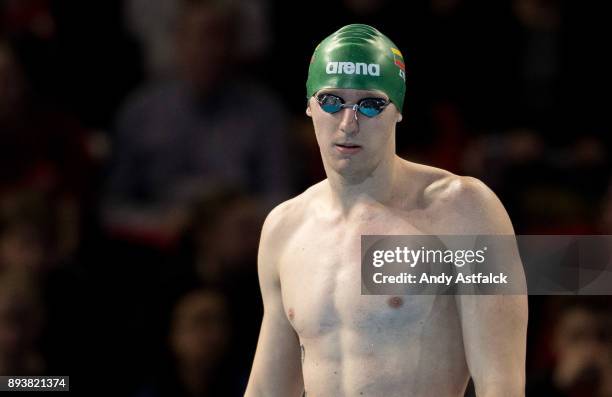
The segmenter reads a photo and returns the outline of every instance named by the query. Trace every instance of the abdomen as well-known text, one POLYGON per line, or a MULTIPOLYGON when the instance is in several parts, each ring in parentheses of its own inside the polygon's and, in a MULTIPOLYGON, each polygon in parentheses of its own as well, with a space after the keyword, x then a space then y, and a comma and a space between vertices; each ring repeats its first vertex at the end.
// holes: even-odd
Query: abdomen
POLYGON ((318 338, 301 338, 305 352, 303 367, 306 390, 309 396, 439 396, 463 396, 469 375, 465 361, 461 332, 453 296, 400 297, 406 300, 405 305, 399 308, 389 308, 386 301, 391 297, 375 296, 361 296, 352 306, 349 314, 339 306, 340 324, 338 329, 318 338))

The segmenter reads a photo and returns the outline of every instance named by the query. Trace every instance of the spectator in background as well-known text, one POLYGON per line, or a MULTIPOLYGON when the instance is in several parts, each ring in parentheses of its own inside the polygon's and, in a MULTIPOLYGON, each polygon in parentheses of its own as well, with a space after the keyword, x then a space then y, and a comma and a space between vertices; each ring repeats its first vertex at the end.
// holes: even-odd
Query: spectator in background
MULTIPOLYGON (((175 47, 175 38, 177 27, 177 17, 179 2, 163 0, 129 0, 124 2, 124 11, 126 27, 142 46, 145 63, 145 67, 148 79, 155 80, 171 77, 176 66, 175 47)), ((236 17, 239 21, 241 28, 236 39, 237 45, 234 49, 240 61, 254 62, 258 60, 268 49, 271 40, 268 20, 269 0, 250 0, 248 1, 240 1, 236 17)))
POLYGON ((225 189, 214 193, 198 202, 193 213, 192 226, 190 233, 193 240, 193 248, 195 270, 201 280, 216 283, 224 283, 231 282, 243 277, 247 273, 256 277, 256 269, 255 260, 257 253, 259 234, 265 216, 260 204, 255 198, 232 189, 225 189))
POLYGON ((138 41, 142 49, 147 77, 152 80, 163 79, 171 76, 175 66, 174 41, 177 25, 176 20, 178 8, 178 1, 156 0, 129 0, 124 2, 124 11, 126 28, 138 41))
POLYGON ((553 366, 538 379, 529 382, 527 389, 527 396, 568 397, 611 397, 610 380, 612 373, 612 314, 609 308, 609 300, 591 297, 583 298, 571 298, 559 301, 560 305, 558 315, 552 327, 552 335, 550 348, 553 356, 553 366))
POLYGON ((138 393, 138 397, 208 397, 219 396, 228 397, 240 395, 240 382, 235 382, 237 375, 234 367, 228 373, 228 352, 233 339, 228 304, 224 295, 215 289, 196 287, 181 295, 172 308, 167 341, 170 356, 165 363, 166 368, 162 376, 156 378, 155 382, 138 393))
POLYGON ((2 196, 0 202, 0 273, 13 271, 22 272, 30 276, 38 278, 44 274, 57 259, 57 247, 55 243, 55 234, 53 216, 49 207, 45 203, 43 197, 35 194, 12 197, 2 196))
POLYGON ((230 1, 180 0, 176 46, 178 67, 174 79, 146 87, 127 102, 118 116, 114 163, 112 167, 103 218, 106 226, 116 235, 164 244, 176 238, 187 220, 186 210, 200 194, 216 189, 219 184, 236 186, 253 194, 261 195, 268 205, 275 203, 289 192, 289 165, 286 158, 286 131, 284 110, 275 97, 258 85, 241 78, 234 59, 237 35, 241 28, 234 17, 236 10, 230 1))
MULTIPOLYGON (((67 259, 61 245, 66 238, 61 214, 53 200, 48 200, 48 196, 35 191, 0 195, 0 370, 10 364, 11 370, 0 375, 34 375, 66 373, 79 367, 74 366, 74 357, 85 338, 83 326, 89 313, 93 312, 91 302, 84 292, 90 286, 82 275, 81 263, 71 258, 67 259), (43 330, 41 328, 40 312, 45 314, 43 330), (81 291, 75 297, 75 291, 81 291)), ((79 353, 88 359, 92 351, 79 353)), ((80 358, 79 365, 85 366, 84 360, 80 358)))
POLYGON ((214 285, 227 296, 231 317, 236 329, 236 340, 231 344, 234 355, 234 367, 247 373, 252 362, 253 348, 256 344, 262 312, 262 305, 258 289, 256 261, 260 229, 265 215, 259 202, 254 198, 236 189, 224 188, 210 194, 198 201, 194 207, 190 225, 185 232, 179 258, 172 259, 172 263, 166 267, 161 279, 167 283, 160 288, 168 291, 176 285, 188 285, 196 280, 207 285, 214 285))
MULTIPOLYGON (((121 283, 129 276, 128 289, 129 293, 119 300, 121 307, 117 311, 125 313, 125 320, 120 321, 127 329, 121 333, 129 342, 124 349, 119 349, 124 358, 133 357, 137 370, 126 368, 135 379, 146 377, 152 372, 151 364, 160 361, 151 353, 166 343, 168 337, 156 335, 158 331, 166 328, 169 320, 160 317, 160 308, 170 304, 174 307, 173 312, 178 313, 183 301, 189 299, 184 291, 199 291, 203 285, 223 295, 224 309, 233 339, 224 354, 229 360, 235 385, 239 379, 245 387, 259 330, 259 323, 263 313, 260 295, 258 290, 256 261, 259 232, 264 216, 259 200, 231 187, 224 187, 211 192, 196 202, 190 210, 189 223, 184 232, 176 254, 167 256, 158 266, 153 266, 151 258, 143 259, 144 266, 139 267, 139 260, 122 259, 121 264, 121 283), (126 275, 126 270, 140 268, 137 275, 126 275), (137 288, 139 298, 132 297, 137 288), (125 310, 130 304, 132 309, 125 310)), ((167 383, 171 377, 172 369, 162 369, 167 383)), ((173 360, 165 360, 169 365, 176 366, 173 360)), ((238 396, 244 390, 239 387, 238 396)), ((119 289, 115 288, 115 299, 119 289)), ((171 386, 156 385, 163 388, 171 386)))
POLYGON ((44 361, 38 349, 37 342, 40 335, 43 321, 43 311, 40 299, 37 294, 37 288, 24 273, 15 270, 13 271, 0 273, 0 375, 4 376, 13 375, 42 375, 45 368, 44 361))
POLYGON ((87 134, 72 117, 56 110, 49 104, 38 101, 30 89, 28 80, 10 43, 0 38, 0 118, 0 198, 8 196, 19 196, 21 192, 28 191, 43 196, 51 210, 60 213, 57 223, 62 232, 58 242, 59 256, 70 257, 75 251, 78 245, 82 203, 88 193, 88 177, 91 163, 87 147, 87 134))
POLYGON ((597 234, 603 209, 598 205, 605 194, 606 184, 610 177, 610 159, 604 143, 597 136, 585 134, 578 137, 568 146, 556 146, 547 145, 539 131, 531 128, 518 128, 478 137, 467 146, 463 156, 464 172, 482 179, 503 196, 516 221, 518 232, 528 234, 597 234))

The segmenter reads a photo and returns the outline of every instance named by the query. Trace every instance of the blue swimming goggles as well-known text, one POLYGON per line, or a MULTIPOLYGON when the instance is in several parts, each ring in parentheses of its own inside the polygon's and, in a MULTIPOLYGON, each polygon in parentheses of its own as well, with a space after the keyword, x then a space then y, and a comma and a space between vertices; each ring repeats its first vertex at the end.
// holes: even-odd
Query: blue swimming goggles
POLYGON ((341 97, 327 93, 316 95, 316 99, 322 109, 326 112, 332 114, 336 113, 345 108, 352 108, 355 112, 355 118, 357 118, 357 111, 368 117, 374 117, 380 114, 390 103, 390 101, 382 98, 364 98, 355 104, 345 104, 345 101, 341 97))

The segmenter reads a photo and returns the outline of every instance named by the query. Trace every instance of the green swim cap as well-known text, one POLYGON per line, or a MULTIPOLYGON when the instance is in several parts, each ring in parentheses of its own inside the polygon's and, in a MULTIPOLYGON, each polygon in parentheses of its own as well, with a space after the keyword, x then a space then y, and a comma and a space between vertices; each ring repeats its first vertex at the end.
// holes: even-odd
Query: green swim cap
POLYGON ((316 48, 311 59, 306 86, 308 99, 322 88, 340 88, 370 90, 379 90, 385 93, 401 113, 403 106, 405 91, 405 69, 403 56, 392 41, 376 29, 370 26, 362 24, 352 24, 343 27, 323 40, 316 48))

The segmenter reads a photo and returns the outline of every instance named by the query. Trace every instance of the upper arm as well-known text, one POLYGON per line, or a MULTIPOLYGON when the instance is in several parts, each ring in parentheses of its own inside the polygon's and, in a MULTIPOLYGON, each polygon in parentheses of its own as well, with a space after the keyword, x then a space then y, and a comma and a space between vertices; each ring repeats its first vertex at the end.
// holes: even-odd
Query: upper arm
POLYGON ((297 335, 286 317, 283 307, 278 269, 278 260, 284 233, 282 222, 282 209, 276 208, 267 218, 262 231, 258 259, 258 269, 260 285, 264 306, 264 313, 256 352, 245 396, 250 397, 272 397, 301 396, 303 389, 303 382, 301 370, 299 341, 297 335))
MULTIPOLYGON (((518 295, 477 295, 457 294, 456 301, 461 323, 466 360, 475 385, 477 396, 501 395, 508 396, 524 396, 526 343, 528 313, 526 293, 518 295)), ((457 203, 461 214, 453 234, 474 235, 514 235, 514 231, 508 215, 502 204, 493 192, 481 182, 473 178, 463 178, 457 182, 457 203)), ((525 284, 524 272, 516 244, 513 239, 502 239, 489 239, 488 253, 498 255, 503 261, 504 270, 510 273, 509 280, 525 284)))

